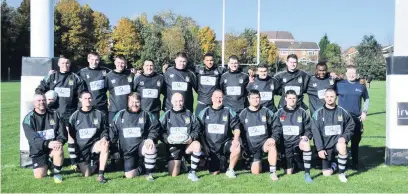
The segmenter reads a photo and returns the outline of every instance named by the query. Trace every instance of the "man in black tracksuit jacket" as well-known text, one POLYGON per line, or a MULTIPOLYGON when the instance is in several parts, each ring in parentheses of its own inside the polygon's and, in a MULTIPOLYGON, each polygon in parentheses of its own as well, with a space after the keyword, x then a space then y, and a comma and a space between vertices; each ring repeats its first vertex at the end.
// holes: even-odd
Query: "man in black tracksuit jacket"
POLYGON ((212 95, 212 106, 208 107, 201 111, 198 118, 204 131, 202 134, 203 138, 202 143, 207 148, 206 153, 211 159, 209 166, 210 173, 214 174, 218 174, 221 170, 225 169, 226 161, 226 156, 229 155, 230 161, 229 167, 226 174, 229 178, 235 178, 236 176, 234 168, 239 158, 240 152, 240 145, 239 141, 240 135, 240 124, 238 116, 231 108, 222 106, 223 94, 221 90, 215 90, 212 95))
POLYGON ((168 110, 161 116, 160 120, 162 129, 161 134, 162 138, 164 142, 167 146, 169 173, 173 176, 177 176, 180 171, 181 159, 185 154, 191 154, 191 169, 188 175, 188 179, 192 180, 194 182, 200 180, 195 173, 200 160, 201 150, 201 146, 198 140, 200 136, 200 125, 194 114, 190 111, 184 107, 184 102, 183 95, 179 93, 175 93, 171 98, 172 105, 173 105, 172 109, 168 110), (182 135, 187 135, 190 137, 184 143, 180 144, 176 144, 172 142, 168 137, 179 134, 182 135))
POLYGON ((93 161, 94 159, 93 154, 99 154, 99 169, 98 182, 105 183, 104 173, 106 162, 108 157, 109 141, 108 128, 109 128, 106 115, 102 112, 92 107, 92 96, 90 92, 87 91, 80 94, 80 99, 82 106, 79 110, 75 111, 71 116, 69 120, 69 135, 73 140, 73 144, 67 146, 70 148, 70 155, 71 159, 77 159, 74 161, 78 162, 81 171, 84 176, 90 176, 94 171, 96 169, 93 161))
POLYGON ((46 101, 44 95, 38 94, 34 98, 34 110, 30 111, 25 117, 22 124, 24 132, 29 144, 30 157, 32 158, 34 173, 34 178, 42 178, 46 176, 49 167, 48 161, 49 157, 53 157, 54 171, 54 181, 61 184, 62 178, 60 174, 64 158, 63 149, 64 144, 67 140, 67 133, 63 122, 57 112, 46 109, 46 101))
POLYGON ((229 107, 238 114, 247 106, 247 86, 249 82, 249 76, 241 71, 239 68, 239 61, 237 56, 234 55, 229 57, 228 62, 229 71, 222 74, 220 81, 220 87, 224 94, 224 103, 223 101, 224 106, 229 107))
POLYGON ((328 89, 335 89, 336 83, 335 79, 332 78, 328 72, 327 74, 327 64, 323 62, 321 62, 316 65, 316 71, 315 75, 311 77, 307 88, 307 92, 309 99, 309 105, 311 116, 318 109, 322 107, 324 104, 324 92, 328 89))
POLYGON ((115 59, 115 63, 116 69, 112 71, 107 74, 105 83, 107 88, 109 92, 109 108, 108 121, 110 125, 111 124, 114 116, 117 112, 123 109, 126 109, 127 105, 127 95, 132 92, 133 85, 133 81, 134 75, 130 71, 126 69, 126 60, 122 55, 118 55, 115 59))
POLYGON ((78 105, 78 97, 80 93, 86 90, 86 87, 83 81, 77 74, 70 72, 70 67, 71 65, 70 60, 64 57, 60 57, 58 61, 59 71, 46 76, 40 83, 40 85, 36 88, 35 92, 38 94, 44 94, 50 90, 54 90, 58 95, 58 100, 57 111, 60 115, 64 122, 66 123, 71 114, 77 109, 78 105))
MULTIPOLYGON (((286 64, 287 68, 286 71, 283 71, 278 73, 274 76, 276 80, 278 80, 280 88, 280 94, 283 95, 289 90, 294 90, 296 93, 298 97, 297 98, 297 106, 299 106, 306 110, 308 109, 307 105, 304 104, 303 99, 304 95, 307 91, 307 89, 310 77, 308 74, 301 70, 296 69, 297 67, 298 57, 294 54, 290 54, 292 55, 288 55, 286 64)), ((285 104, 285 102, 284 98, 281 98, 278 108, 282 108, 285 104)))
POLYGON ((108 113, 107 94, 107 88, 105 82, 106 76, 111 70, 105 67, 99 67, 100 58, 98 53, 92 52, 89 53, 87 58, 88 60, 89 66, 82 69, 77 73, 84 81, 86 85, 88 91, 91 92, 93 98, 92 102, 93 107, 103 112, 107 115, 108 113))
POLYGON ((160 94, 164 94, 164 89, 165 85, 163 76, 153 71, 154 66, 152 61, 146 60, 143 66, 143 71, 141 74, 137 74, 134 78, 133 85, 133 91, 138 92, 141 96, 141 106, 142 110, 149 112, 154 115, 158 119, 160 115, 161 105, 160 94))
POLYGON ((336 167, 335 163, 331 164, 334 158, 335 151, 338 153, 339 178, 341 182, 347 182, 347 179, 344 173, 347 161, 347 143, 352 138, 354 131, 354 123, 353 119, 347 111, 341 107, 336 105, 337 96, 336 91, 332 89, 328 89, 325 93, 325 105, 314 113, 312 120, 312 131, 315 145, 319 156, 322 160, 323 175, 328 176, 332 174, 336 167))
POLYGON ((151 173, 155 166, 157 154, 156 153, 156 148, 153 141, 158 135, 160 128, 160 124, 157 118, 152 114, 141 109, 141 95, 134 92, 129 95, 128 100, 128 108, 120 111, 114 116, 113 123, 109 134, 113 143, 115 144, 119 141, 120 148, 124 157, 124 166, 125 176, 128 178, 134 178, 140 171, 141 166, 138 166, 139 157, 143 157, 146 170, 146 179, 152 182, 154 179, 151 173))
POLYGON ((193 112, 194 108, 193 105, 194 101, 193 94, 193 87, 197 92, 197 80, 195 74, 191 71, 186 68, 187 62, 187 57, 185 53, 178 53, 175 60, 175 67, 171 67, 167 69, 167 70, 164 74, 164 79, 166 84, 165 88, 166 92, 165 99, 165 111, 170 110, 172 107, 171 98, 174 93, 178 93, 182 94, 185 100, 185 108, 193 112))
POLYGON ((261 106, 270 109, 274 114, 277 110, 276 105, 275 107, 274 97, 277 92, 277 89, 279 89, 279 85, 277 80, 274 78, 269 76, 268 73, 268 67, 265 65, 260 64, 257 68, 257 76, 255 76, 254 81, 249 83, 247 87, 248 92, 249 91, 253 89, 259 91, 261 96, 261 106))
POLYGON ((198 87, 197 90, 198 97, 197 98, 197 105, 195 111, 195 115, 198 116, 201 111, 205 108, 211 105, 211 97, 214 91, 220 88, 220 78, 223 73, 225 73, 225 68, 221 66, 214 65, 214 55, 210 53, 206 53, 203 60, 204 66, 198 64, 195 68, 195 75, 196 73, 198 87))
POLYGON ((310 119, 309 117, 304 109, 296 105, 297 96, 295 91, 291 90, 288 90, 285 95, 286 105, 282 108, 277 111, 276 115, 279 119, 282 126, 283 136, 283 144, 281 144, 283 148, 282 153, 284 153, 286 160, 286 174, 292 174, 294 166, 299 168, 297 169, 302 169, 302 164, 305 170, 305 180, 307 183, 311 183, 312 179, 310 175, 311 161, 312 154, 310 145, 308 140, 312 138, 310 119), (299 158, 303 151, 303 161, 299 158), (294 164, 295 160, 297 165, 294 164))
POLYGON ((282 131, 280 124, 277 120, 276 116, 268 109, 260 106, 260 95, 259 91, 255 90, 251 90, 248 95, 249 101, 250 106, 242 111, 239 116, 240 121, 243 127, 242 135, 244 140, 247 144, 247 148, 253 157, 253 162, 251 168, 251 172, 254 174, 259 174, 261 171, 261 161, 263 153, 268 153, 268 160, 270 167, 270 177, 273 181, 277 181, 278 177, 276 173, 277 150, 276 148, 279 141, 281 137, 282 131))

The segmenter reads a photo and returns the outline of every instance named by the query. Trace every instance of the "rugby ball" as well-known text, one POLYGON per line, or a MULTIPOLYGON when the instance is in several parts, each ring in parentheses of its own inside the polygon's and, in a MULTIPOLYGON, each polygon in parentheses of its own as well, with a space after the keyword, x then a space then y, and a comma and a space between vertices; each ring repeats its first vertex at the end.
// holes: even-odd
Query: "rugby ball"
POLYGON ((170 134, 167 139, 170 144, 183 144, 189 139, 189 135, 184 133, 172 133, 174 134, 170 134))

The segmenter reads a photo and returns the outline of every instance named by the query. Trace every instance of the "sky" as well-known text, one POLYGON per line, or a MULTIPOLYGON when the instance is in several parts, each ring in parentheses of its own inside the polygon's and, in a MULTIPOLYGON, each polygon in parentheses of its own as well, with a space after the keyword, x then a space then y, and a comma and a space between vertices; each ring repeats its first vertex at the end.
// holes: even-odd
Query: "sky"
MULTIPOLYGON (((297 41, 313 41, 318 43, 322 36, 327 33, 330 41, 339 44, 343 49, 347 49, 348 47, 358 45, 361 41, 364 35, 374 35, 381 45, 387 45, 393 44, 394 30, 394 0, 274 0, 261 0, 261 31, 287 31, 291 32, 297 41)), ((201 27, 206 26, 210 27, 215 30, 217 40, 222 40, 222 0, 103 0, 76 0, 82 5, 87 4, 94 10, 104 13, 109 18, 111 25, 115 25, 121 17, 127 17, 131 18, 139 15, 145 11, 150 21, 155 14, 161 11, 170 10, 177 14, 192 17, 201 27)), ((226 0, 225 17, 225 32, 241 33, 246 28, 250 28, 257 29, 257 0, 226 0)), ((11 6, 19 6, 22 0, 6 0, 11 6)))

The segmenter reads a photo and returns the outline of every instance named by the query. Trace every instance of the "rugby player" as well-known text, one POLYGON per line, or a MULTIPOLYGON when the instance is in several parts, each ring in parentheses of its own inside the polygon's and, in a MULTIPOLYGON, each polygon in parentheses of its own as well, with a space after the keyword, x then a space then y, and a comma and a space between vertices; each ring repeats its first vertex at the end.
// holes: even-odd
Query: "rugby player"
POLYGON ((223 99, 224 100, 223 104, 227 107, 233 108, 231 109, 238 114, 247 106, 247 102, 246 95, 247 97, 247 92, 246 88, 249 82, 249 76, 241 71, 239 68, 239 61, 237 56, 233 55, 228 58, 228 65, 229 71, 225 72, 221 77, 220 82, 220 87, 225 95, 223 99))
POLYGON ((223 167, 226 166, 226 157, 229 156, 230 161, 228 169, 226 172, 226 176, 230 178, 237 178, 234 169, 240 155, 240 144, 239 140, 240 136, 240 123, 237 115, 231 108, 223 106, 223 94, 221 90, 217 89, 212 94, 212 105, 201 111, 198 118, 201 125, 204 129, 203 135, 204 139, 203 143, 208 150, 208 154, 211 160, 209 164, 209 172, 215 175, 218 174, 223 167))
POLYGON ((206 53, 203 60, 204 66, 199 65, 195 67, 195 73, 197 78, 197 82, 198 86, 197 91, 198 96, 197 99, 197 104, 195 113, 197 117, 201 111, 205 108, 211 105, 211 96, 216 89, 220 89, 220 83, 219 85, 221 75, 225 72, 225 68, 221 66, 214 65, 214 55, 211 53, 206 53))
POLYGON ((30 111, 25 117, 22 124, 24 132, 29 144, 29 155, 32 159, 34 177, 38 179, 45 177, 49 168, 49 158, 52 158, 54 167, 53 174, 54 183, 62 183, 62 177, 60 173, 64 159, 63 146, 67 139, 67 133, 64 124, 61 119, 58 112, 46 110, 46 100, 44 95, 40 94, 36 94, 34 97, 34 110, 30 111))
POLYGON ((282 108, 278 110, 276 116, 278 117, 283 129, 283 142, 284 148, 283 153, 285 154, 286 162, 286 174, 292 174, 294 167, 298 166, 298 169, 302 169, 300 164, 302 164, 305 170, 305 174, 304 178, 307 183, 311 183, 312 179, 310 175, 311 161, 312 154, 310 145, 309 141, 312 137, 310 120, 305 110, 302 108, 296 105, 297 96, 295 91, 291 90, 288 90, 285 95, 286 105, 282 108), (300 157, 301 153, 303 156, 303 163, 300 157))
POLYGON ((282 134, 282 129, 279 122, 274 114, 269 109, 260 106, 260 94, 258 90, 251 90, 248 95, 248 99, 250 105, 241 112, 239 116, 240 121, 243 127, 243 133, 245 136, 243 140, 247 142, 247 148, 252 156, 253 162, 252 160, 251 170, 252 174, 257 174, 261 173, 262 169, 261 161, 264 152, 268 154, 269 169, 270 171, 270 177, 273 181, 277 181, 279 179, 276 172, 277 152, 277 148, 276 148, 282 134))
POLYGON ((69 150, 71 159, 75 159, 83 175, 87 177, 93 174, 96 170, 97 162, 96 164, 95 159, 99 161, 98 181, 101 183, 106 183, 107 181, 104 176, 105 165, 108 158, 109 142, 108 128, 109 128, 106 115, 102 112, 92 107, 92 94, 85 90, 80 96, 81 108, 72 114, 69 120, 69 138, 73 138, 69 142, 69 150), (99 158, 95 157, 99 154, 99 158))
MULTIPOLYGON (((291 54, 287 56, 286 69, 286 70, 278 73, 274 76, 279 83, 280 87, 280 94, 283 95, 289 90, 293 90, 296 92, 297 96, 297 106, 299 106, 306 110, 309 108, 304 104, 303 99, 304 93, 306 93, 310 77, 308 74, 301 70, 297 69, 298 58, 295 54, 291 54)), ((283 97, 280 100, 279 107, 277 108, 281 108, 285 105, 285 101, 283 97)))
POLYGON ((98 53, 94 52, 90 52, 87 57, 88 62, 89 66, 82 69, 77 73, 84 81, 87 87, 87 90, 91 92, 93 99, 92 98, 93 107, 103 112, 107 115, 108 113, 107 94, 107 90, 108 90, 106 86, 105 81, 106 76, 111 70, 105 67, 99 66, 100 61, 100 57, 98 53))
POLYGON ((170 176, 176 176, 180 173, 181 159, 185 154, 191 154, 191 169, 188 175, 188 179, 194 182, 198 181, 199 179, 196 174, 196 170, 198 165, 200 161, 201 147, 200 143, 198 141, 200 134, 200 125, 194 114, 190 111, 184 107, 184 99, 182 93, 174 93, 171 98, 171 102, 173 106, 172 109, 168 110, 161 116, 160 120, 162 128, 162 133, 161 131, 162 138, 167 147, 168 159, 168 168, 170 176), (178 135, 188 135, 188 139, 182 143, 178 142, 174 142, 171 136, 176 136, 178 135))
POLYGON ((324 176, 330 176, 336 169, 336 165, 333 161, 336 153, 338 153, 338 163, 339 173, 338 177, 341 182, 348 182, 345 173, 348 155, 347 152, 347 142, 351 140, 355 126, 352 116, 342 107, 336 105, 337 94, 335 90, 331 89, 327 89, 325 93, 325 105, 321 108, 315 111, 312 120, 312 132, 314 140, 314 143, 318 152, 318 156, 322 159, 322 170, 324 176))
POLYGON ((138 166, 140 156, 144 158, 144 164, 146 171, 146 180, 153 181, 154 179, 151 173, 155 166, 157 154, 156 153, 156 147, 153 141, 158 135, 160 128, 160 124, 157 118, 152 114, 141 109, 141 95, 133 91, 128 97, 128 108, 120 111, 114 116, 114 121, 109 134, 113 144, 119 141, 120 147, 124 157, 124 169, 126 178, 132 178, 140 173, 140 166, 138 166))

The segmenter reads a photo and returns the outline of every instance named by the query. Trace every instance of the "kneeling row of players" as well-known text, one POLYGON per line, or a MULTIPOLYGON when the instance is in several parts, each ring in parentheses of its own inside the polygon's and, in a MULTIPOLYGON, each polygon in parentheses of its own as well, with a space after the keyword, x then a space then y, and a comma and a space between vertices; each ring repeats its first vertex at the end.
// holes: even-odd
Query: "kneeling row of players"
POLYGON ((313 137, 319 157, 323 159, 322 167, 324 176, 332 174, 335 168, 331 163, 335 153, 338 152, 339 181, 348 182, 344 173, 347 160, 347 154, 346 145, 353 134, 354 123, 349 114, 342 108, 336 105, 336 92, 330 89, 325 92, 325 105, 315 112, 311 120, 305 110, 296 106, 296 93, 290 89, 285 96, 286 106, 275 113, 264 107, 260 106, 260 95, 258 90, 251 90, 248 95, 249 106, 238 114, 228 107, 223 106, 223 91, 217 90, 212 95, 212 105, 202 110, 197 118, 188 110, 184 108, 184 100, 182 94, 176 93, 171 97, 172 109, 167 111, 158 119, 151 114, 140 109, 140 103, 141 99, 139 93, 131 93, 128 97, 128 108, 120 111, 114 117, 112 126, 108 127, 108 122, 105 114, 91 107, 92 95, 88 92, 82 93, 80 97, 82 107, 71 115, 66 129, 58 114, 45 108, 45 98, 41 95, 36 95, 34 102, 35 109, 28 114, 23 122, 24 130, 30 145, 30 157, 32 157, 35 177, 40 178, 46 176, 48 168, 48 158, 52 156, 54 167, 53 173, 55 183, 62 183, 62 178, 60 174, 63 158, 63 145, 68 138, 68 150, 74 169, 79 168, 85 177, 96 171, 96 166, 99 166, 98 181, 102 183, 106 182, 104 172, 110 147, 119 147, 124 161, 125 177, 130 178, 140 174, 139 159, 143 157, 147 180, 154 181, 152 173, 156 163, 157 153, 155 141, 159 139, 166 144, 169 173, 173 176, 177 176, 180 172, 181 160, 186 155, 191 155, 191 163, 188 179, 194 182, 199 180, 196 173, 202 151, 210 158, 209 169, 215 175, 228 155, 230 163, 225 175, 231 178, 236 178, 234 168, 240 157, 241 148, 246 150, 252 156, 251 172, 258 175, 261 171, 261 161, 263 154, 267 153, 270 174, 270 178, 275 182, 279 179, 276 172, 276 165, 278 154, 278 144, 283 145, 280 151, 286 158, 286 173, 292 174, 295 155, 299 154, 303 155, 306 182, 311 183, 312 179, 310 175, 311 159, 312 155, 309 140, 313 137), (95 162, 92 155, 99 154, 95 162))

